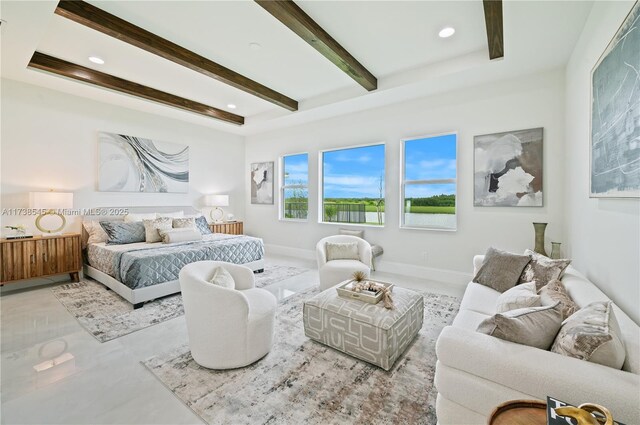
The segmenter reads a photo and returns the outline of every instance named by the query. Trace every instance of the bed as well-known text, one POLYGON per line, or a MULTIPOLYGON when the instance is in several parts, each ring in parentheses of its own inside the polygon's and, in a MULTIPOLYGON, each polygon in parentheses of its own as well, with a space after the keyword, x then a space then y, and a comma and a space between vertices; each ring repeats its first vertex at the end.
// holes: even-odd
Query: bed
MULTIPOLYGON (((180 292, 178 273, 183 266, 189 263, 206 260, 222 261, 245 265, 255 272, 261 272, 264 268, 264 245, 261 239, 243 235, 212 234, 203 236, 203 240, 169 244, 144 242, 120 245, 108 245, 103 242, 87 244, 85 248, 85 258, 84 273, 111 289, 132 304, 135 309, 140 308, 144 302, 175 293, 180 292)), ((164 212, 184 210, 186 214, 193 214, 191 207, 158 207, 142 208, 128 208, 129 212, 164 212)), ((120 219, 119 217, 89 217, 84 219, 98 221, 120 219)))

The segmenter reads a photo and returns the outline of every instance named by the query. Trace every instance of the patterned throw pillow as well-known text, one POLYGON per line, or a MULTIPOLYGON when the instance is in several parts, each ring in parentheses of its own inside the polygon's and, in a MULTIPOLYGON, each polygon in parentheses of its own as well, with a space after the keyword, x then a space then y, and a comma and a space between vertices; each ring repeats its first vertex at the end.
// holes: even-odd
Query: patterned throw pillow
POLYGON ((340 260, 359 260, 359 254, 358 245, 356 242, 344 243, 331 243, 327 242, 325 247, 326 251, 327 261, 340 260))
POLYGON ((195 223, 196 227, 200 232, 203 235, 212 234, 207 221, 205 217, 201 215, 195 219, 195 223))
POLYGON ((88 235, 87 244, 99 243, 103 242, 107 242, 108 239, 108 235, 98 221, 84 221, 83 226, 88 235))
POLYGON ((541 306, 540 296, 536 294, 536 286, 535 282, 530 282, 515 286, 501 294, 498 298, 496 304, 496 312, 500 313, 521 308, 541 306))
POLYGON ((544 286, 539 292, 541 305, 552 305, 559 301, 562 306, 563 320, 566 319, 579 309, 578 305, 572 300, 562 282, 558 279, 556 279, 544 286))
POLYGON ((562 259, 554 260, 530 250, 526 249, 525 254, 530 256, 531 260, 524 269, 519 279, 519 284, 527 282, 536 281, 538 291, 544 286, 553 280, 561 278, 565 270, 572 261, 569 259, 562 259))
POLYGON ((472 282, 474 282, 482 284, 502 293, 516 285, 523 270, 530 260, 530 256, 511 253, 495 249, 491 247, 486 251, 484 262, 472 282))
POLYGON ((172 218, 168 217, 164 217, 151 220, 143 220, 145 232, 145 238, 147 243, 151 243, 160 242, 162 239, 159 233, 159 230, 166 230, 172 228, 172 218))
POLYGON ((196 227, 195 222, 195 218, 175 218, 172 220, 172 224, 173 228, 194 228, 196 227))
POLYGON ((562 315, 558 302, 555 306, 533 307, 519 309, 497 314, 482 321, 477 329, 478 332, 490 335, 498 338, 516 343, 539 348, 544 350, 548 350, 557 334, 562 322, 562 315))
POLYGON ((592 302, 575 313, 565 321, 551 348, 552 352, 604 365, 620 370, 625 362, 626 352, 619 325, 615 317, 611 301, 592 302))
POLYGON ((108 237, 106 243, 107 245, 118 244, 127 244, 145 241, 145 227, 142 222, 134 222, 128 223, 116 221, 101 221, 100 224, 104 230, 108 237))
POLYGON ((214 272, 210 282, 221 287, 231 289, 235 289, 235 282, 233 278, 229 272, 225 268, 220 266, 214 269, 214 272))

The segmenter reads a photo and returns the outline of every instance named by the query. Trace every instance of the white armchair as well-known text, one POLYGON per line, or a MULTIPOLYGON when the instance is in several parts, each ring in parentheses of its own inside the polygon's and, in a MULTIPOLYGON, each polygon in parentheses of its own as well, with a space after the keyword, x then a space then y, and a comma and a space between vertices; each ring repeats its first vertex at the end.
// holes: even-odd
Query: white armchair
POLYGON ((254 288, 254 273, 247 267, 229 263, 213 261, 202 261, 189 264, 183 267, 179 274, 179 278, 185 312, 190 347, 193 359, 201 366, 212 369, 228 369, 246 366, 260 359, 270 351, 272 344, 277 300, 269 291, 254 288), (220 265, 231 274, 235 282, 235 289, 228 289, 209 282, 213 275, 213 270, 220 265))
POLYGON ((350 278, 354 271, 361 271, 365 273, 367 277, 370 275, 370 269, 372 256, 370 244, 365 240, 355 236, 343 235, 336 235, 323 238, 317 243, 316 248, 317 260, 320 277, 320 290, 324 290, 350 278), (354 242, 358 244, 359 260, 335 260, 327 261, 326 243, 351 243, 354 242))

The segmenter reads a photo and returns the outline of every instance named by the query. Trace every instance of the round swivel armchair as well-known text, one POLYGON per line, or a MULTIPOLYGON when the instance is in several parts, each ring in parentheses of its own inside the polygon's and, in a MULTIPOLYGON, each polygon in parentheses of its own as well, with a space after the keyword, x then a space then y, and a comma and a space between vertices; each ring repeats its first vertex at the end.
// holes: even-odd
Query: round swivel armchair
POLYGON ((240 265, 215 261, 202 261, 188 264, 179 272, 179 279, 183 300, 190 348, 193 359, 201 366, 212 369, 230 369, 246 366, 260 359, 270 351, 272 345, 277 301, 274 295, 265 290, 254 287, 254 274, 250 268, 240 265), (233 278, 235 285, 233 289, 223 287, 210 282, 217 267, 224 267, 233 278))
POLYGON ((350 278, 355 271, 362 271, 368 278, 370 274, 372 257, 371 246, 368 242, 361 238, 355 236, 345 235, 336 235, 323 238, 317 243, 316 248, 317 261, 320 278, 320 290, 324 290, 336 285, 350 278), (358 248, 358 259, 338 259, 334 260, 328 259, 326 247, 327 243, 336 243, 340 244, 349 243, 356 243, 358 248))

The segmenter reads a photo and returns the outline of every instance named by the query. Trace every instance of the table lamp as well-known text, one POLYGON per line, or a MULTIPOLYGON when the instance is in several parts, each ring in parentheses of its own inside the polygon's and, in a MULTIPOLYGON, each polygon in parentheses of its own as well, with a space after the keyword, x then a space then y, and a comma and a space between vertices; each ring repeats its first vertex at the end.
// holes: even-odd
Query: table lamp
POLYGON ((219 207, 224 207, 229 206, 229 195, 209 195, 205 197, 205 205, 211 207, 215 207, 210 213, 211 218, 215 223, 219 223, 223 221, 224 213, 223 209, 219 207))
POLYGON ((63 214, 59 212, 60 210, 73 208, 73 193, 48 191, 50 192, 30 192, 30 200, 29 205, 31 209, 35 209, 46 210, 46 211, 38 215, 35 222, 36 226, 41 232, 49 234, 57 233, 63 230, 66 224, 66 220, 63 214), (41 221, 45 216, 59 216, 62 222, 58 228, 50 229, 45 227, 41 221))

